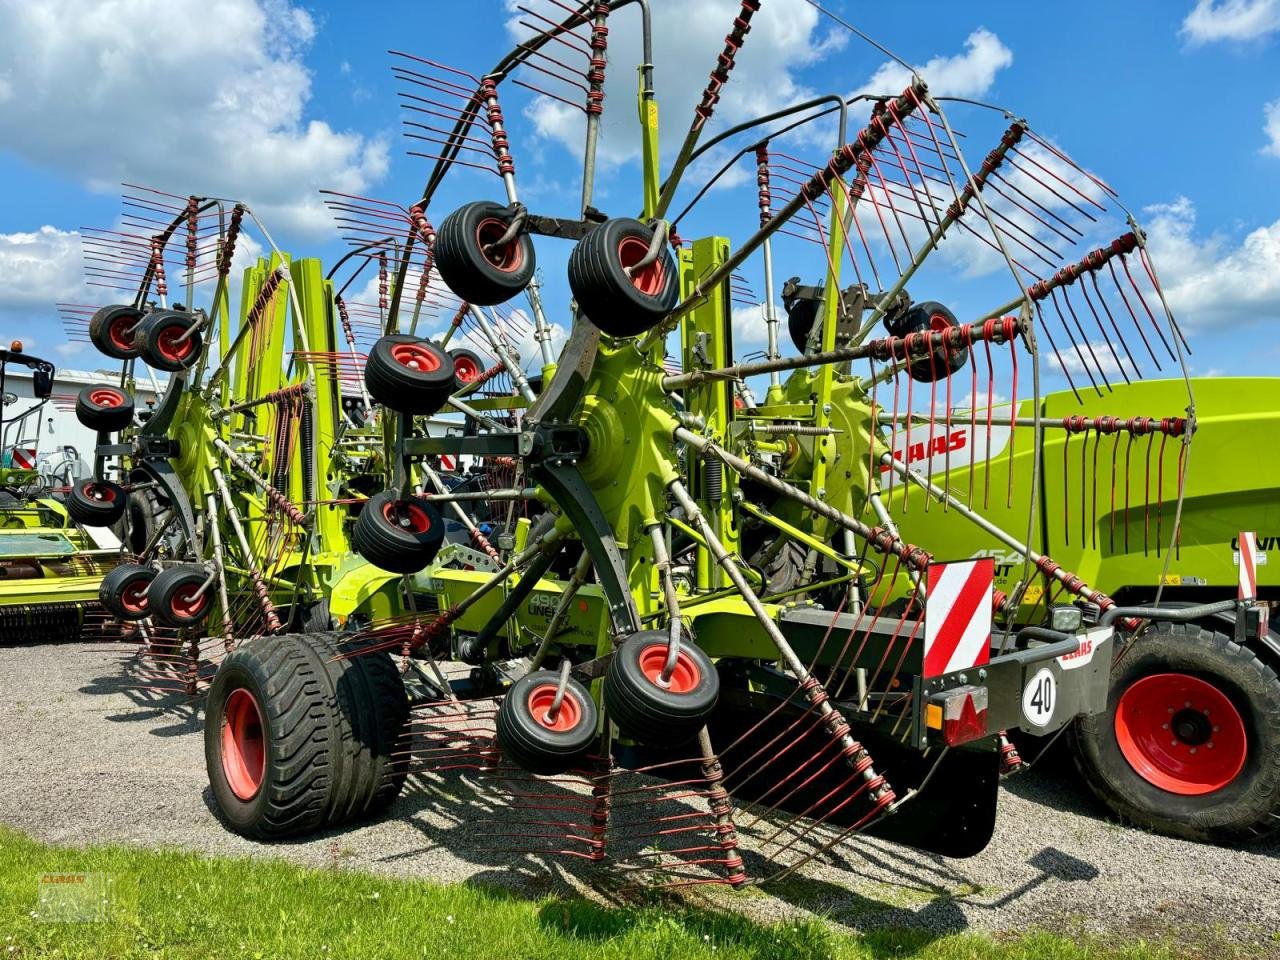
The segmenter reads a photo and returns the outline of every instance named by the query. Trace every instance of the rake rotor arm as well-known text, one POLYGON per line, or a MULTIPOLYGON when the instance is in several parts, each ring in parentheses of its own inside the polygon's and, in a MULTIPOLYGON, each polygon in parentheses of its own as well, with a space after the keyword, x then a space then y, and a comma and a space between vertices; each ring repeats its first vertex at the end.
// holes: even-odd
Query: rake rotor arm
POLYGON ((712 115, 715 104, 720 100, 720 91, 734 68, 736 55, 740 50, 751 27, 751 18, 759 10, 762 0, 740 0, 739 16, 734 20, 730 33, 726 36, 723 51, 719 54, 716 68, 711 72, 710 79, 699 104, 695 109, 693 121, 662 189, 654 216, 662 218, 673 197, 681 178, 691 159, 705 125, 712 115))
POLYGON ((681 374, 666 376, 663 381, 664 389, 673 390, 713 380, 741 380, 753 375, 817 365, 836 364, 858 359, 870 358, 883 361, 929 356, 939 348, 951 350, 962 349, 976 341, 985 341, 998 344, 1011 340, 1020 333, 1021 328, 1017 320, 1011 317, 981 325, 960 325, 941 331, 878 339, 862 345, 803 355, 744 363, 713 369, 698 369, 681 374))
POLYGON ((835 106, 811 114, 769 133, 767 138, 745 146, 730 158, 699 190, 691 200, 671 221, 674 226, 687 214, 722 176, 726 173, 745 155, 752 152, 770 140, 798 127, 834 113, 839 112, 837 146, 846 142, 848 107, 859 101, 877 99, 872 95, 862 94, 847 99, 837 94, 831 94, 811 99, 734 126, 703 143, 689 158, 690 165, 709 150, 730 137, 762 125, 826 103, 835 102, 835 106))
POLYGON ((817 679, 812 676, 763 605, 695 502, 680 481, 676 479, 668 488, 674 499, 703 537, 712 555, 735 586, 761 626, 769 636, 787 667, 799 684, 805 698, 815 706, 826 728, 839 742, 845 761, 856 770, 871 788, 873 799, 879 801, 893 796, 893 790, 876 771, 867 752, 859 742, 853 739, 847 721, 831 703, 827 693, 817 679))
POLYGON ((714 457, 741 475, 761 483, 773 490, 791 498, 813 511, 865 540, 879 552, 899 557, 908 566, 919 570, 925 568, 931 556, 922 549, 893 536, 882 528, 872 527, 764 471, 712 442, 679 426, 675 431, 676 439, 692 446, 704 455, 714 457))
POLYGON ((790 201, 707 276, 700 279, 686 298, 672 310, 665 320, 639 341, 639 350, 647 352, 679 323, 680 318, 704 298, 707 292, 722 283, 768 239, 817 197, 826 193, 834 182, 883 141, 891 126, 913 113, 927 95, 927 87, 921 82, 916 82, 893 101, 888 120, 879 120, 861 131, 856 140, 845 144, 835 152, 826 166, 815 172, 790 201))
MULTIPOLYGON (((949 507, 1031 563, 1037 571, 1059 582, 1067 591, 1097 605, 1104 613, 1117 605, 1111 597, 1092 588, 1079 576, 1062 568, 1050 558, 1041 554, 970 508, 962 501, 943 490, 890 455, 885 453, 879 461, 892 469, 903 479, 915 483, 935 497, 946 502, 949 507)), ((1121 622, 1128 630, 1137 629, 1138 620, 1128 619, 1121 622)))
POLYGON ((978 199, 991 174, 999 168, 1009 150, 1021 140, 1026 127, 1015 121, 1005 133, 997 147, 989 153, 977 172, 964 187, 956 199, 949 206, 945 215, 918 250, 913 254, 911 262, 889 289, 884 292, 854 339, 862 340, 885 314, 929 255, 941 241, 947 232, 964 214, 971 203, 978 199))

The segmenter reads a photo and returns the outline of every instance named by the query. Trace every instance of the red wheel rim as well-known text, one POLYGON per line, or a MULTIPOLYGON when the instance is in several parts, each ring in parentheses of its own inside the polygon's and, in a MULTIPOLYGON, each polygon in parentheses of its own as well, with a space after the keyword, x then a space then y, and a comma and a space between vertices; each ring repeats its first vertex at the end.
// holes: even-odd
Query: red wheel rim
POLYGON ((398 343, 391 346, 390 352, 393 360, 404 367, 426 373, 434 372, 440 368, 441 364, 439 358, 434 351, 419 343, 398 343))
POLYGON ((701 683, 701 673, 699 666, 686 652, 683 647, 678 652, 676 662, 668 681, 664 682, 662 678, 668 655, 668 645, 664 643, 655 643, 645 647, 639 654, 639 665, 642 672, 649 681, 662 688, 678 694, 688 693, 693 690, 701 683))
POLYGON ((138 315, 126 313, 115 318, 109 323, 107 332, 109 340, 120 350, 131 351, 135 348, 132 335, 133 328, 139 320, 138 315))
POLYGON ((532 717, 541 727, 556 732, 566 732, 572 730, 581 722, 583 714, 580 705, 572 693, 566 690, 559 709, 554 718, 550 718, 549 711, 554 701, 557 688, 555 683, 537 685, 530 691, 527 702, 528 708, 532 717))
POLYGON ((156 350, 167 360, 175 362, 182 362, 191 354, 195 347, 194 337, 189 337, 184 340, 180 340, 187 332, 188 328, 175 325, 163 327, 156 339, 156 350))
POLYGON ((115 490, 108 486, 104 486, 100 487, 91 480, 82 486, 81 491, 88 499, 107 503, 114 502, 116 498, 115 490))
POLYGON ((227 782, 235 796, 242 801, 251 800, 261 788, 265 763, 265 741, 261 711, 254 696, 242 687, 231 692, 224 709, 221 737, 222 769, 227 782))
POLYGON ((941 332, 947 330, 951 325, 949 318, 942 314, 932 314, 929 320, 929 330, 932 332, 941 332))
POLYGON ((130 613, 144 613, 147 609, 147 589, 151 581, 150 577, 139 575, 128 580, 121 589, 119 599, 123 608, 130 613))
POLYGON ((1139 776, 1156 787, 1181 796, 1201 796, 1224 788, 1240 774, 1248 753, 1248 739, 1243 720, 1235 705, 1216 686, 1197 677, 1180 673, 1160 673, 1141 678, 1125 690, 1116 706, 1115 733, 1122 755, 1139 776))
POLYGON ((455 355, 454 360, 455 375, 458 381, 464 383, 469 383, 476 379, 479 375, 480 371, 478 364, 471 358, 467 356, 455 355))
POLYGON ((109 388, 96 388, 91 391, 88 398, 91 403, 99 407, 116 408, 123 406, 126 400, 125 396, 119 391, 109 388))
POLYGON ((518 237, 514 238, 504 246, 485 252, 485 248, 501 239, 507 231, 509 223, 496 218, 487 218, 478 224, 476 230, 477 241, 482 254, 491 265, 504 272, 515 272, 521 267, 523 259, 523 251, 518 237))
MULTIPOLYGON (((655 297, 662 291, 664 283, 664 271, 661 256, 652 263, 633 272, 630 277, 632 285, 645 296, 655 297)), ((618 243, 618 260, 624 268, 631 267, 643 260, 648 253, 649 243, 637 237, 625 237, 618 243)))
POLYGON ((207 606, 209 599, 208 591, 196 596, 202 584, 197 583, 179 585, 171 594, 169 602, 170 609, 176 618, 187 620, 198 618, 207 606))
POLYGON ((431 521, 429 515, 420 505, 410 501, 391 501, 383 505, 382 511, 384 518, 391 526, 415 534, 423 534, 429 531, 431 527, 431 521))

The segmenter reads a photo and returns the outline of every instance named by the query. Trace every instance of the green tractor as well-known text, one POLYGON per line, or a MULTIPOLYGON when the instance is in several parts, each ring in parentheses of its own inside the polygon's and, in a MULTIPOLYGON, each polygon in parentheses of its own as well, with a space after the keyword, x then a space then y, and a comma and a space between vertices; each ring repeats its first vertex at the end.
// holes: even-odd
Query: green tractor
MULTIPOLYGON (((1280 605, 1280 569, 1266 562, 1280 545, 1280 500, 1274 492, 1274 453, 1265 445, 1245 464, 1238 455, 1280 425, 1280 380, 1219 377, 1191 380, 1195 428, 1189 464, 1182 445, 1153 430, 1152 418, 1113 422, 1104 415, 1109 410, 1171 411, 1186 403, 1186 386, 1180 380, 1126 384, 1079 402, 1069 391, 1044 397, 1041 417, 1058 428, 1049 432, 1039 454, 1038 543, 1126 607, 1201 608, 1208 603, 1227 608, 1151 626, 1117 654, 1106 711, 1076 723, 1068 740, 1082 776, 1105 803, 1127 820, 1149 829, 1211 842, 1233 842, 1270 832, 1280 812, 1280 782, 1274 765, 1280 740, 1280 634, 1263 626, 1263 606, 1240 618, 1229 603, 1241 595, 1241 534, 1256 535, 1252 598, 1280 605)), ((972 489, 1032 488, 1034 450, 1010 448, 1007 428, 993 424, 993 451, 976 464, 970 489, 967 447, 987 441, 983 412, 974 432, 961 412, 959 428, 947 444, 954 462, 936 453, 931 456, 935 482, 955 485, 964 496, 972 489)), ((931 520, 940 556, 993 558, 998 588, 1014 596, 1025 576, 1024 557, 955 514, 939 513, 931 520)), ((1035 623, 1056 600, 1053 584, 1034 577, 1006 615, 1011 624, 1035 623)), ((918 489, 898 488, 889 502, 894 513, 923 509, 918 489)), ((1031 422, 1031 404, 995 407, 994 420, 1031 422)), ((903 437, 896 456, 912 458, 918 435, 903 437)), ((999 523, 1001 502, 985 514, 999 523)), ((911 584, 899 581, 898 592, 905 598, 911 584)))

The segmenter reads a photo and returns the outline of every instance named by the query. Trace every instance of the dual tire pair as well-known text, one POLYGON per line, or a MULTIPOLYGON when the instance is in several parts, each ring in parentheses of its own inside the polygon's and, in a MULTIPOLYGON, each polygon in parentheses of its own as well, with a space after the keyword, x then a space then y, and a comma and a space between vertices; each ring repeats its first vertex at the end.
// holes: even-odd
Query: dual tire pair
POLYGON ((370 817, 384 811, 400 793, 407 774, 408 753, 401 747, 410 709, 401 676, 385 651, 345 657, 338 633, 310 633, 266 637, 246 643, 226 656, 211 684, 206 703, 205 740, 206 769, 217 807, 233 831, 255 839, 278 839, 370 817))
MULTIPOLYGON (((672 254, 664 248, 653 263, 637 268, 648 252, 654 233, 647 225, 631 218, 613 218, 594 227, 581 239, 569 257, 568 283, 581 312, 605 333, 615 337, 634 337, 660 323, 679 301, 679 275, 672 254)), ((527 288, 537 268, 532 237, 522 230, 500 247, 495 244, 505 236, 518 213, 515 207, 479 200, 460 207, 445 218, 438 229, 434 251, 437 268, 448 287, 464 301, 481 307, 504 303, 527 288)))
POLYGON ((153 567, 137 564, 120 564, 106 574, 100 584, 99 600, 107 611, 122 620, 135 621, 149 617, 159 625, 178 628, 198 625, 206 619, 212 606, 213 596, 211 589, 201 590, 209 575, 204 568, 192 565, 173 566, 157 572, 153 567))
POLYGON ((131 305, 108 305, 96 311, 89 321, 89 337, 100 352, 113 359, 126 360, 141 357, 150 367, 169 372, 179 372, 192 366, 200 356, 202 339, 199 331, 189 332, 195 318, 187 312, 172 310, 156 310, 145 312, 131 305))
MULTIPOLYGON (((668 635, 660 631, 640 631, 619 645, 603 681, 602 700, 606 711, 624 737, 655 747, 680 746, 695 737, 716 707, 720 682, 712 662, 700 648, 687 641, 681 643, 675 665, 667 679, 662 677, 668 654, 668 635)), ((538 774, 560 773, 580 764, 598 743, 599 713, 588 689, 576 680, 568 678, 559 708, 553 709, 560 678, 556 672, 543 670, 530 673, 514 683, 500 705, 496 731, 504 755, 523 768, 538 774)))

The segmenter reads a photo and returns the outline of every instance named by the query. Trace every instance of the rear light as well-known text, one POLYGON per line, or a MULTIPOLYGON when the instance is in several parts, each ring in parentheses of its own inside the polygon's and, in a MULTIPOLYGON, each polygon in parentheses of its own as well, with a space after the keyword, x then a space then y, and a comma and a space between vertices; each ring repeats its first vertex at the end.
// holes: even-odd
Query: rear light
POLYGON ((925 707, 926 728, 940 732, 946 745, 955 746, 981 739, 988 735, 988 688, 968 685, 955 688, 931 697, 925 707))

